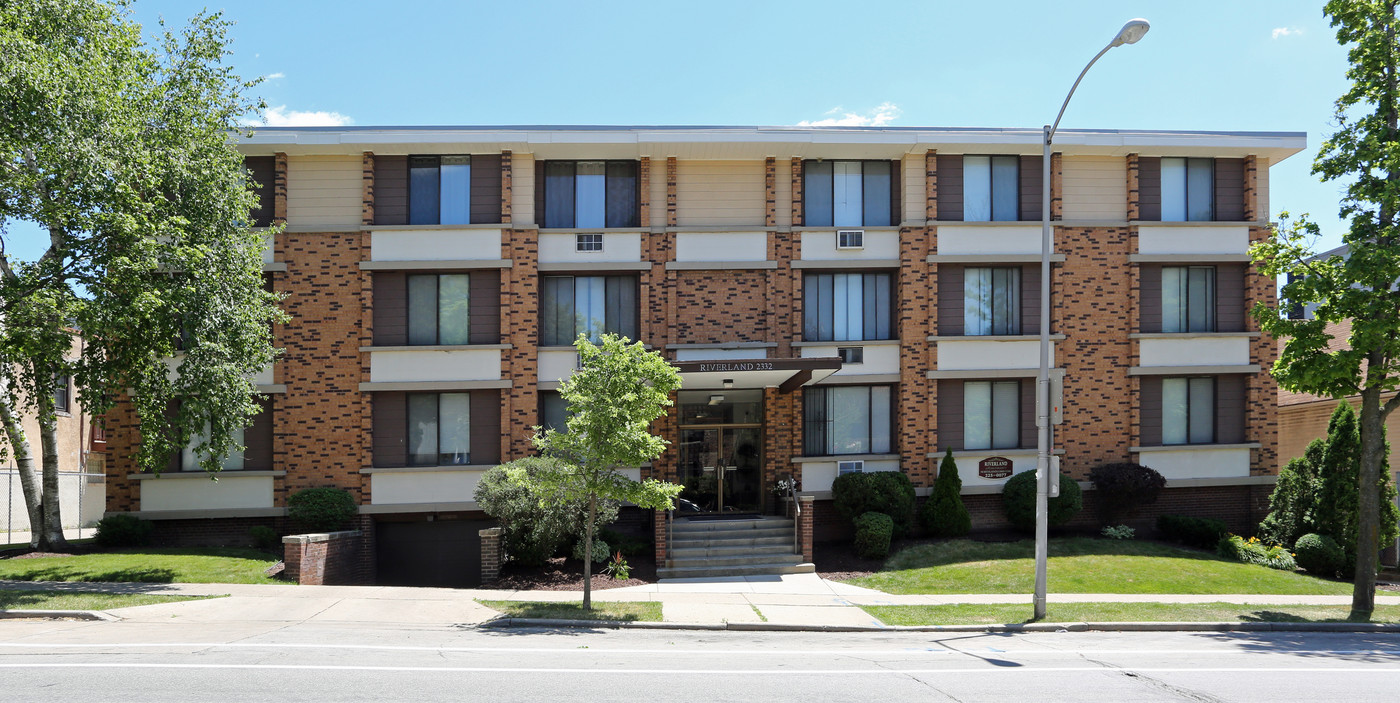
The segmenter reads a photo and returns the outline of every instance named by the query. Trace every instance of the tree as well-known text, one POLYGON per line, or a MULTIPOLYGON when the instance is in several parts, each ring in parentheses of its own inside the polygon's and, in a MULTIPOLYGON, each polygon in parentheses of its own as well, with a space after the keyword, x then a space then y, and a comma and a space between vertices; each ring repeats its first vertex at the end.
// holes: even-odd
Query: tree
MULTIPOLYGON (((1314 502, 1307 519, 1308 531, 1331 537, 1340 546, 1349 566, 1354 562, 1359 549, 1358 536, 1360 519, 1359 490, 1360 439, 1356 414, 1349 402, 1341 401, 1329 421, 1326 443, 1315 469, 1314 502)), ((1380 527, 1376 546, 1395 539, 1399 517, 1394 501, 1395 490, 1387 475, 1388 471, 1381 470, 1380 479, 1377 523, 1380 527)))
POLYGON ((1327 443, 1324 438, 1312 440, 1306 448, 1303 456, 1293 458, 1280 472, 1274 489, 1270 497, 1269 512, 1258 527, 1259 537, 1268 543, 1286 546, 1295 545, 1298 539, 1311 530, 1311 524, 1308 520, 1309 514, 1314 508, 1317 471, 1322 462, 1327 443))
POLYGON ((144 470, 159 471, 171 454, 197 436, 203 467, 216 473, 220 458, 236 448, 235 433, 256 411, 251 376, 273 360, 270 323, 280 318, 275 296, 263 290, 261 264, 262 235, 249 229, 250 211, 257 203, 233 140, 243 117, 262 108, 244 95, 251 86, 226 65, 228 23, 217 14, 198 14, 179 33, 165 30, 148 46, 124 3, 92 0, 17 0, 0 4, 0 246, 9 221, 36 222, 48 236, 48 247, 36 261, 18 261, 0 252, 0 420, 19 471, 38 549, 64 547, 57 488, 58 463, 52 392, 55 377, 71 375, 85 411, 100 416, 130 389, 142 439, 137 461, 144 470), (41 480, 19 418, 30 411, 38 416, 42 451, 41 480), (81 356, 69 358, 75 333, 84 336, 81 356))
POLYGON ((1291 320, 1260 303, 1253 311, 1263 330, 1287 340, 1272 372, 1285 389, 1338 398, 1360 395, 1360 463, 1358 475, 1358 521, 1352 617, 1369 618, 1374 609, 1375 578, 1378 565, 1380 477, 1385 452, 1384 421, 1400 404, 1400 393, 1384 401, 1382 396, 1400 387, 1400 302, 1394 287, 1400 275, 1400 135, 1400 47, 1397 43, 1396 1, 1333 0, 1324 5, 1339 42, 1349 47, 1348 90, 1335 102, 1336 131, 1322 144, 1311 171, 1325 180, 1346 180, 1339 215, 1350 224, 1342 239, 1350 254, 1317 261, 1310 256, 1308 239, 1317 237, 1318 227, 1304 218, 1290 223, 1285 215, 1272 238, 1255 246, 1252 253, 1265 275, 1290 275, 1281 295, 1281 306, 1317 306, 1314 320, 1291 320), (1331 349, 1327 323, 1351 321, 1351 332, 1344 349, 1331 349))
POLYGON ((659 456, 669 442, 650 432, 649 425, 664 414, 673 403, 668 397, 682 385, 677 370, 657 353, 647 351, 642 344, 611 334, 602 335, 596 342, 581 334, 574 344, 579 354, 579 367, 558 389, 567 406, 566 432, 536 429, 535 444, 545 454, 562 460, 555 470, 542 471, 537 479, 546 489, 559 491, 565 499, 581 499, 587 502, 584 541, 584 609, 591 609, 591 575, 595 516, 599 500, 628 501, 639 507, 658 510, 670 509, 682 486, 652 479, 636 482, 625 476, 618 469, 642 464, 659 456))
POLYGON ((961 498, 961 483, 956 464, 949 447, 940 463, 932 494, 923 507, 921 518, 926 530, 935 537, 955 537, 967 535, 971 527, 970 515, 961 498))

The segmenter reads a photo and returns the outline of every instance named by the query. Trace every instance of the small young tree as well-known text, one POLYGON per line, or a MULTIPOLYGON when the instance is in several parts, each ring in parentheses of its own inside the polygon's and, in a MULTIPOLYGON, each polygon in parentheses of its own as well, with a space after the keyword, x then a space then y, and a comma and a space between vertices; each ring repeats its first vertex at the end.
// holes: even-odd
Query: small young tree
POLYGON ((1317 473, 1326 447, 1326 439, 1319 438, 1308 444, 1303 456, 1294 458, 1282 469, 1270 498, 1269 512, 1258 528, 1259 537, 1268 543, 1288 546, 1293 545, 1311 529, 1308 519, 1309 513, 1314 508, 1317 473))
POLYGON ((628 501, 641 508, 668 510, 683 486, 655 480, 633 481, 620 472, 620 468, 639 465, 660 456, 668 442, 650 431, 650 423, 663 416, 672 403, 669 396, 681 386, 679 374, 660 354, 647 351, 642 344, 609 333, 594 342, 582 333, 574 343, 579 355, 579 367, 558 389, 568 407, 567 432, 548 430, 535 434, 534 443, 544 454, 562 460, 551 470, 541 471, 536 479, 545 490, 556 490, 566 498, 587 501, 584 541, 584 610, 591 609, 591 575, 595 516, 599 500, 628 501))
POLYGON ((941 461, 932 494, 922 507, 921 516, 924 527, 932 535, 938 537, 956 537, 968 534, 971 527, 970 516, 961 498, 961 489, 962 483, 950 447, 941 461))

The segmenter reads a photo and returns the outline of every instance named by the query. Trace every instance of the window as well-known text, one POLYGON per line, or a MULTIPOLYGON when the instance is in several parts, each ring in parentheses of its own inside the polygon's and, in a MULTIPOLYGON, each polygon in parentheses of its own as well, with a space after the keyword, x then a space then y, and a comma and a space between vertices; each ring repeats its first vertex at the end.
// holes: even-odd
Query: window
POLYGON ((54 407, 56 412, 66 413, 70 412, 71 404, 71 391, 70 393, 71 379, 69 375, 56 375, 53 396, 54 407))
POLYGON ((581 252, 603 252, 603 237, 601 233, 585 234, 576 234, 576 251, 581 252))
POLYGON ((856 460, 854 461, 844 461, 838 462, 838 475, 842 475, 850 473, 864 473, 864 460, 856 460))
POLYGON ((412 393, 407 396, 409 464, 414 466, 455 465, 470 465, 470 395, 466 393, 412 393))
POLYGON ((837 347, 837 355, 845 364, 863 364, 863 351, 864 347, 837 347))
POLYGON ((464 345, 470 342, 469 298, 470 274, 426 274, 407 276, 408 310, 408 344, 413 345, 464 345))
POLYGON ((964 198, 964 221, 1014 221, 1019 219, 1019 156, 1011 155, 992 156, 965 156, 963 160, 964 198))
POLYGON ((1162 444, 1207 444, 1215 442, 1215 379, 1210 377, 1192 377, 1188 378, 1166 378, 1162 380, 1162 444))
POLYGON ((888 226, 893 224, 893 169, 890 161, 806 161, 804 165, 803 201, 805 225, 810 227, 837 226, 888 226))
POLYGON ((1214 219, 1214 158, 1161 158, 1161 221, 1209 221, 1214 219))
POLYGON ((258 200, 257 204, 250 213, 251 227, 269 227, 273 222, 275 210, 274 188, 275 172, 275 156, 245 156, 244 165, 250 181, 249 185, 254 191, 258 200))
MULTIPOLYGON (((202 431, 191 438, 188 444, 181 450, 180 459, 180 469, 184 471, 190 471, 203 470, 199 463, 206 457, 205 453, 196 451, 196 447, 209 440, 210 428, 207 422, 202 431)), ((245 466, 245 455, 243 451, 233 451, 221 458, 219 462, 221 470, 228 471, 244 470, 245 466)), ((233 431, 232 442, 240 446, 245 444, 245 428, 240 428, 233 431)))
POLYGON ((466 155, 445 156, 413 156, 409 158, 409 224, 467 224, 471 222, 470 209, 471 157, 466 155))
POLYGON ((552 429, 559 432, 567 432, 567 403, 557 391, 543 391, 541 395, 541 425, 546 429, 552 429))
POLYGON ((541 226, 552 228, 618 228, 639 226, 638 164, 634 161, 546 161, 544 165, 544 220, 541 226))
POLYGON ((804 279, 804 337, 807 341, 892 340, 892 275, 888 273, 825 273, 807 275, 804 279))
POLYGON ((892 393, 889 386, 828 386, 807 389, 804 394, 804 453, 809 456, 884 453, 891 452, 892 393))
POLYGON ((1215 310, 1216 306, 1215 284, 1216 278, 1216 268, 1211 266, 1193 266, 1189 267, 1164 267, 1162 273, 1162 331, 1166 333, 1197 332, 1214 332, 1216 328, 1215 310))
POLYGON ((856 250, 863 249, 863 230, 839 230, 837 233, 838 242, 836 248, 846 250, 856 250))
POLYGON ((964 274, 964 333, 969 336, 998 335, 1017 335, 1021 333, 1021 272, 1019 268, 967 268, 964 274))
POLYGON ((581 332, 596 341, 603 333, 614 333, 633 339, 638 338, 638 319, 637 278, 628 276, 544 276, 541 305, 542 319, 541 345, 546 346, 570 346, 581 332))
POLYGON ((998 449, 1015 448, 1020 445, 1020 381, 996 381, 992 382, 964 382, 964 449, 998 449))

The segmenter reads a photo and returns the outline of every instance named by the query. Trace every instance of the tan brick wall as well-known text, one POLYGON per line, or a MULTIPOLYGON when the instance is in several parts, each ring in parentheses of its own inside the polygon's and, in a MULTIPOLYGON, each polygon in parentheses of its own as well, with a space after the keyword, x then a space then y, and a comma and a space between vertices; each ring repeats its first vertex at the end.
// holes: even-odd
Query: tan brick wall
POLYGON ((366 151, 362 155, 362 192, 361 225, 366 226, 374 225, 374 153, 366 151))
POLYGON ((530 428, 539 424, 538 369, 537 358, 539 307, 539 278, 537 249, 538 231, 531 229, 506 229, 502 235, 502 257, 513 261, 513 267, 501 270, 502 289, 501 298, 502 342, 513 347, 502 352, 502 377, 512 383, 512 387, 503 390, 501 457, 504 461, 532 453, 530 428))
MULTIPOLYGON (((1278 412, 1278 385, 1272 375, 1266 372, 1252 375, 1249 379, 1246 390, 1246 439, 1261 443, 1261 448, 1252 452, 1251 473, 1255 475, 1273 474, 1277 472, 1279 457, 1278 412)), ((1277 307, 1277 288, 1275 280, 1263 274, 1251 265, 1246 274, 1246 306, 1251 309, 1257 303, 1262 303, 1271 308, 1277 307)), ((1278 342, 1270 335, 1262 334, 1250 342, 1250 361, 1266 371, 1271 368, 1278 356, 1278 342)), ((1250 232, 1250 243, 1264 241, 1270 234, 1270 229, 1263 227, 1251 227, 1250 232)), ((1258 322, 1249 314, 1246 318, 1247 330, 1259 333, 1258 322)))
POLYGON ((769 338, 767 275, 765 271, 680 271, 676 276, 675 309, 676 317, 674 343, 702 343, 763 340, 769 338))
POLYGON ((932 297, 932 272, 926 257, 933 251, 933 235, 930 227, 906 228, 900 230, 901 252, 898 292, 898 335, 904 341, 900 349, 900 384, 896 406, 898 432, 895 441, 901 460, 901 467, 916 486, 931 486, 934 476, 933 464, 926 455, 932 451, 937 428, 933 389, 936 384, 925 376, 929 368, 929 343, 926 339, 932 332, 931 324, 936 322, 936 304, 932 297))

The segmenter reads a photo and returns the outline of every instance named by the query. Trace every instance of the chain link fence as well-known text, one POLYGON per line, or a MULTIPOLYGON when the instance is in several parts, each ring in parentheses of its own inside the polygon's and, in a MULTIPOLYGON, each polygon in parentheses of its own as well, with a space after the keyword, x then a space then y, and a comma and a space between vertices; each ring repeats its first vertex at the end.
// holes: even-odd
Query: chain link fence
MULTIPOLYGON (((70 539, 80 539, 94 536, 96 522, 102 517, 105 509, 105 476, 101 473, 61 472, 59 476, 60 510, 66 536, 70 539)), ((27 544, 30 539, 30 526, 19 474, 14 467, 0 470, 0 496, 5 499, 4 511, 0 516, 0 546, 11 544, 27 544)))

